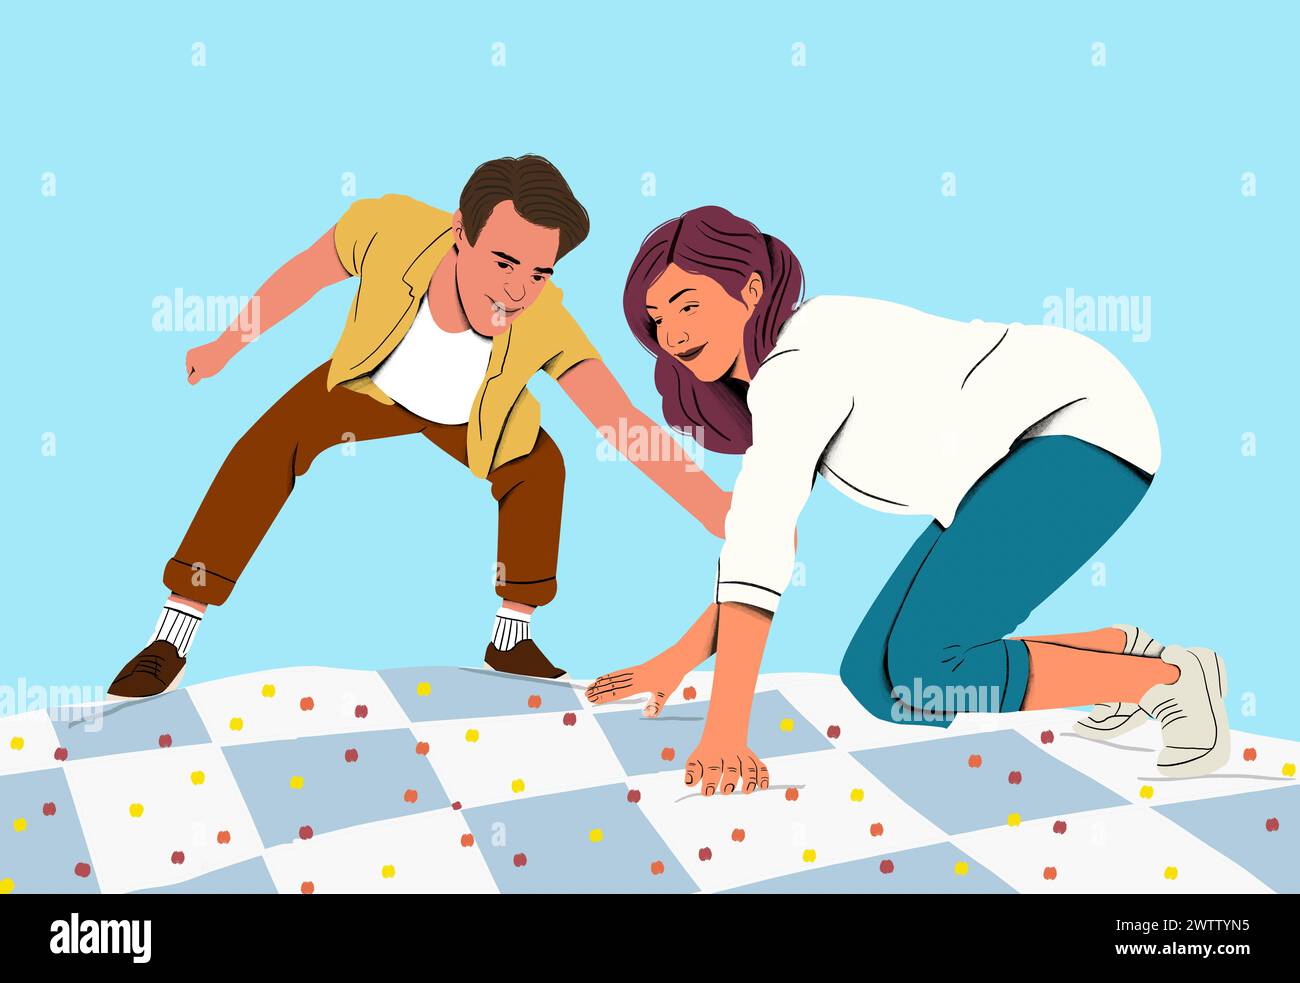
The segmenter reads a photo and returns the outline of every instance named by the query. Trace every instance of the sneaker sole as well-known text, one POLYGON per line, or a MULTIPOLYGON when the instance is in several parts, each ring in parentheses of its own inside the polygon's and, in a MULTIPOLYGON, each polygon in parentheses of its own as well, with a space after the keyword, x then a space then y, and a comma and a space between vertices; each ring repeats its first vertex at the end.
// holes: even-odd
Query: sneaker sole
POLYGON ((1087 739, 1099 742, 1107 742, 1138 728, 1151 719, 1143 710, 1139 709, 1134 713, 1113 727, 1108 728, 1100 725, 1094 724, 1088 716, 1074 722, 1073 729, 1076 734, 1087 739))
POLYGON ((550 681, 561 680, 569 678, 569 672, 563 671, 560 675, 553 677, 546 677, 530 676, 525 674, 507 673, 497 669, 485 661, 483 664, 484 667, 500 674, 517 676, 518 678, 537 679, 545 681, 550 681))
POLYGON ((1216 730, 1216 742, 1210 749, 1186 749, 1189 755, 1185 760, 1170 764, 1157 764, 1157 770, 1162 776, 1179 778, 1204 776, 1216 771, 1226 763, 1231 753, 1231 741, 1226 710, 1226 696, 1228 692, 1226 667, 1222 659, 1215 651, 1205 648, 1190 648, 1201 660, 1203 665, 1212 657, 1217 670, 1218 696, 1210 695, 1216 730))

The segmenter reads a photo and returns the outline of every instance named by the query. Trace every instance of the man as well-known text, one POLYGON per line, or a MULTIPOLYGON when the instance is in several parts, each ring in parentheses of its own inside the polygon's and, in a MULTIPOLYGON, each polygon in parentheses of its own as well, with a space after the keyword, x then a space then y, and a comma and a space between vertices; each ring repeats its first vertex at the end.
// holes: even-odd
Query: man
MULTIPOLYGON (((170 592, 150 641, 119 673, 108 690, 114 698, 155 696, 179 685, 198 626, 208 606, 223 604, 296 483, 320 452, 341 442, 420 433, 489 484, 499 506, 497 593, 501 600, 484 661, 498 671, 548 678, 563 676, 530 637, 531 612, 554 598, 564 479, 562 454, 539 424, 540 406, 525 386, 538 369, 554 377, 585 415, 628 456, 632 435, 646 435, 650 447, 663 447, 664 433, 633 405, 565 307, 551 278, 556 262, 587 237, 589 217, 558 170, 542 157, 532 155, 484 162, 471 176, 452 215, 398 194, 356 201, 323 237, 272 275, 224 334, 186 356, 190 383, 215 376, 242 346, 303 305, 323 287, 354 276, 359 286, 333 357, 292 388, 237 442, 215 478, 163 578, 170 592)), ((633 460, 642 471, 720 537, 729 497, 683 454, 677 461, 633 460)))

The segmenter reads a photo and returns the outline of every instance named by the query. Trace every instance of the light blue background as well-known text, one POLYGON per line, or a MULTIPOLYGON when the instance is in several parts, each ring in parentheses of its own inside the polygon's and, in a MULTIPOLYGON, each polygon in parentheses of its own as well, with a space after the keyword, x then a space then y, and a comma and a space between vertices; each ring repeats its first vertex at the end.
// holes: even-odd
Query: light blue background
MULTIPOLYGON (((498 155, 541 152, 559 165, 593 215, 592 235, 557 271, 569 305, 638 404, 659 416, 650 363, 621 318, 621 285, 638 241, 655 224, 697 204, 721 203, 792 244, 809 274, 809 292, 881 296, 956 318, 1039 323, 1049 294, 1151 295, 1152 340, 1099 335, 1145 387, 1162 427, 1165 463, 1150 496, 1103 552, 1105 588, 1081 571, 1035 614, 1027 630, 1069 631, 1134 620, 1167 641, 1218 646, 1231 669, 1233 725, 1297 737, 1294 635, 1297 144, 1293 5, 1012 5, 981 12, 975 4, 594 4, 575 14, 562 5, 500 2, 402 8, 383 4, 33 5, 8 11, 0 45, 5 94, 0 186, 5 294, 3 413, 3 683, 102 685, 145 642, 163 596, 160 574, 229 446, 282 392, 330 355, 353 287, 331 288, 200 387, 185 384, 184 351, 207 338, 152 330, 153 298, 174 293, 249 295, 280 264, 321 235, 347 207, 340 176, 354 172, 360 197, 402 191, 450 209, 474 164, 498 155), (1258 197, 1241 195, 1242 172, 1258 174, 1258 197), (1107 67, 1090 65, 1092 42, 1106 43, 1107 67), (190 66, 192 43, 206 44, 207 67, 190 66), (957 197, 940 195, 942 173, 957 175, 957 197), (791 66, 793 43, 807 44, 807 67, 791 66), (1245 431, 1258 434, 1258 456, 1242 456, 1245 431), (44 172, 57 175, 57 197, 40 195, 44 172), (642 196, 642 173, 655 173, 657 196, 642 196), (57 435, 57 456, 41 455, 44 433, 57 435), (506 67, 490 64, 496 41, 506 43, 506 67), (1258 716, 1244 717, 1240 694, 1253 694, 1258 716)), ((478 664, 491 626, 495 512, 486 488, 418 436, 361 445, 354 459, 327 452, 301 483, 226 607, 212 610, 192 653, 192 681, 291 663, 379 668, 414 663, 478 664)), ((596 435, 552 381, 534 385, 569 469, 559 598, 536 618, 536 634, 554 660, 579 676, 640 661, 674 640, 709 599, 717 544, 626 463, 599 459, 596 435)), ((857 621, 924 521, 873 514, 819 486, 799 525, 808 585, 787 594, 764 667, 834 672, 857 621)), ((738 462, 709 455, 706 468, 729 488, 738 462)))

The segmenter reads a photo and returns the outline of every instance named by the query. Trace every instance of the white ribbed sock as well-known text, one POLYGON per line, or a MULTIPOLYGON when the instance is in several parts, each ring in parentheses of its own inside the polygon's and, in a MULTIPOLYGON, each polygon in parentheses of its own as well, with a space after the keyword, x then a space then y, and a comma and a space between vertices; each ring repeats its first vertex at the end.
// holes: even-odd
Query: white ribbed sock
POLYGON ((497 611, 493 634, 493 643, 499 651, 507 651, 523 640, 530 638, 530 629, 531 613, 525 613, 502 607, 497 611))
POLYGON ((176 647, 181 657, 186 657, 193 639, 203 615, 193 608, 169 598, 165 604, 149 643, 160 639, 170 642, 176 647))

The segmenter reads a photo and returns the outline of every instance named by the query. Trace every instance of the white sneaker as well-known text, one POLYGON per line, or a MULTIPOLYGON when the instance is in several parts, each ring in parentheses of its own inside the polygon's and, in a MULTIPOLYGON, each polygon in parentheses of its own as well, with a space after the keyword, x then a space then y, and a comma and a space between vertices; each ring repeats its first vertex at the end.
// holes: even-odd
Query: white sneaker
MULTIPOLYGON (((1145 723, 1148 717, 1138 704, 1126 702, 1097 704, 1091 713, 1074 724, 1074 732, 1091 740, 1109 741, 1145 723)), ((1159 657, 1165 647, 1137 626, 1120 624, 1111 627, 1125 632, 1126 640, 1124 654, 1146 657, 1159 657)))
POLYGON ((1163 747, 1157 758, 1157 769, 1160 774, 1171 777, 1195 777, 1211 773, 1226 763, 1230 754, 1230 737, 1225 700, 1227 693, 1226 670, 1222 659, 1211 649, 1167 646, 1161 654, 1161 660, 1180 669, 1179 678, 1172 683, 1155 685, 1140 701, 1141 708, 1160 722, 1163 747))

